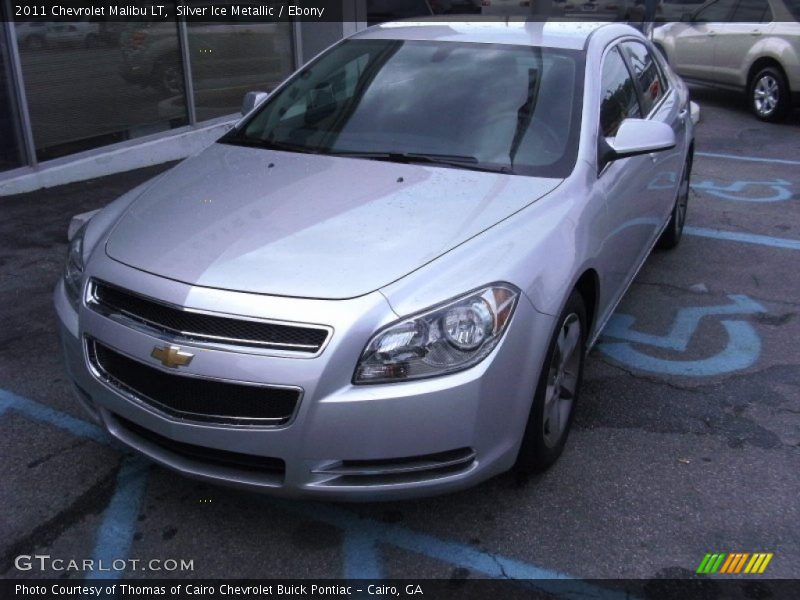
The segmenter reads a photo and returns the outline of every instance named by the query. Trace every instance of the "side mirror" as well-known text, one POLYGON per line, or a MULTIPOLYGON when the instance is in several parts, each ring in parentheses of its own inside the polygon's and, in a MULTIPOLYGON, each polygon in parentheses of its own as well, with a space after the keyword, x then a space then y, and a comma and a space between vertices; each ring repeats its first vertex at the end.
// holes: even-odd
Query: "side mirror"
POLYGON ((600 168, 609 162, 623 158, 667 150, 676 147, 675 133, 670 126, 662 122, 643 119, 628 118, 623 121, 619 128, 615 137, 611 138, 601 138, 601 145, 600 168))
POLYGON ((268 92, 258 91, 250 91, 245 94, 242 104, 241 111, 242 115, 246 115, 264 101, 268 96, 268 92))

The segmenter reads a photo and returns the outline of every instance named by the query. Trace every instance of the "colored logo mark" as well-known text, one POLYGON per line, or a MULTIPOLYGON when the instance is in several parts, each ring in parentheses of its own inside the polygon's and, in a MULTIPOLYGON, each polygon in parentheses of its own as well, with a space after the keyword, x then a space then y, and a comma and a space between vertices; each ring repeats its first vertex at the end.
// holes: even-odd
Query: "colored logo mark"
POLYGON ((791 190, 792 183, 783 179, 760 181, 737 181, 727 186, 717 183, 712 180, 696 182, 691 187, 696 190, 701 190, 716 197, 728 200, 750 202, 778 202, 793 199, 793 194, 791 190), (771 194, 765 194, 763 190, 770 190, 771 194))
POLYGON ((745 315, 766 312, 760 304, 744 295, 729 295, 730 304, 716 306, 695 306, 679 309, 667 335, 654 335, 637 331, 634 327, 637 318, 631 315, 615 313, 606 326, 597 349, 614 360, 639 370, 658 373, 695 377, 714 376, 750 367, 758 360, 761 349, 760 337, 749 322, 737 319, 725 319, 721 321, 729 337, 724 348, 714 355, 696 360, 674 360, 656 357, 635 348, 633 344, 641 345, 678 352, 686 352, 702 320, 711 316, 745 315))
POLYGON ((760 574, 764 572, 767 566, 773 557, 773 553, 707 553, 698 567, 696 573, 701 574, 738 574, 742 573, 747 574, 760 574))

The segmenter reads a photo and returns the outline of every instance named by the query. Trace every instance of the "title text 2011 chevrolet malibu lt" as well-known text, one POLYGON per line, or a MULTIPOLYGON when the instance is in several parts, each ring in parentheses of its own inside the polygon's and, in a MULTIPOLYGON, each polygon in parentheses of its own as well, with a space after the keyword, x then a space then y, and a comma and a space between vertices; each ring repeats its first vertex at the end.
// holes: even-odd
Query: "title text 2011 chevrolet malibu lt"
POLYGON ((205 480, 287 495, 356 499, 408 497, 462 489, 513 467, 535 471, 551 465, 562 452, 573 417, 585 354, 654 245, 675 246, 683 229, 692 159, 693 130, 686 87, 639 33, 625 25, 410 22, 377 26, 337 44, 297 72, 208 149, 110 203, 72 237, 65 274, 55 293, 67 367, 82 404, 113 436, 163 465, 205 480))

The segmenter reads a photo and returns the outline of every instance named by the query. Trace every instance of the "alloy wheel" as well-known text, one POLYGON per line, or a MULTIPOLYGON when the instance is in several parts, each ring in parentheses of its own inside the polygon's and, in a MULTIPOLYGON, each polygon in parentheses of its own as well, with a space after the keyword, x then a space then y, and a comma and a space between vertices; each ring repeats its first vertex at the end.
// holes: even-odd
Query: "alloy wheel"
POLYGON ((769 74, 765 74, 758 79, 753 89, 753 101, 756 112, 759 116, 766 117, 773 113, 778 105, 780 100, 780 94, 779 85, 775 77, 769 74))
POLYGON ((574 313, 570 313, 563 321, 559 331, 548 372, 543 419, 543 437, 546 447, 553 448, 559 443, 568 424, 576 393, 580 371, 582 334, 580 317, 574 313))

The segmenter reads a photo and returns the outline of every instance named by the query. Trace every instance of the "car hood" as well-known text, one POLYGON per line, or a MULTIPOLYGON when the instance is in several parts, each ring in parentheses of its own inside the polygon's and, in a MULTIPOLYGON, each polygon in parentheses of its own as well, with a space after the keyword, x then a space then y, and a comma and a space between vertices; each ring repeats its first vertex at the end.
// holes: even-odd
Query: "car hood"
POLYGON ((108 256, 134 268, 193 285, 283 296, 341 299, 364 295, 398 279, 476 235, 554 189, 562 180, 514 176, 466 170, 274 151, 218 144, 181 163, 135 200, 113 228, 105 245, 108 256))

